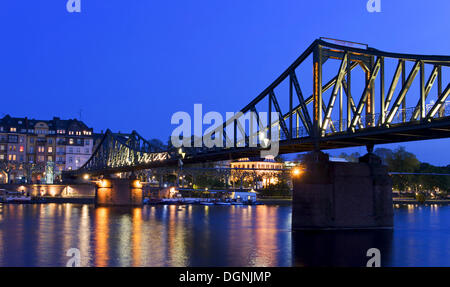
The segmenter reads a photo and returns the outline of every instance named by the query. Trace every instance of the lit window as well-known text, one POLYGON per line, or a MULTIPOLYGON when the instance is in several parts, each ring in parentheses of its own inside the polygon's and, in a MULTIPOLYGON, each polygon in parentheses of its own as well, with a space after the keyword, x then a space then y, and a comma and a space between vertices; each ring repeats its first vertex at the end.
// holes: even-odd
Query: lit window
POLYGON ((20 146, 19 149, 20 152, 24 152, 24 146, 20 146))
POLYGON ((48 161, 52 161, 53 157, 52 159, 52 156, 48 156, 48 161))
POLYGON ((69 144, 73 144, 74 142, 75 141, 71 138, 70 140, 69 138, 69 144))
POLYGON ((16 128, 15 127, 11 127, 10 130, 10 132, 16 132, 16 128))
POLYGON ((50 145, 48 148, 48 153, 52 153, 53 151, 52 147, 50 145))

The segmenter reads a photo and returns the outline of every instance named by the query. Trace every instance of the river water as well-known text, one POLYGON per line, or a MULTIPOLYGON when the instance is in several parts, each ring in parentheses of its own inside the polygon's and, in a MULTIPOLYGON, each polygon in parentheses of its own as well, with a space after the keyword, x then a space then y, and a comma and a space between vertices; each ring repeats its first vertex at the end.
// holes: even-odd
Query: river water
POLYGON ((96 208, 92 205, 62 204, 38 204, 34 205, 0 205, 0 266, 65 266, 70 257, 66 254, 69 249, 76 248, 80 251, 81 266, 318 266, 322 265, 343 266, 365 266, 368 259, 366 253, 369 248, 379 248, 382 266, 450 266, 450 206, 407 206, 394 208, 395 224, 394 230, 379 231, 303 232, 291 232, 291 205, 233 206, 145 206, 141 208, 96 208))

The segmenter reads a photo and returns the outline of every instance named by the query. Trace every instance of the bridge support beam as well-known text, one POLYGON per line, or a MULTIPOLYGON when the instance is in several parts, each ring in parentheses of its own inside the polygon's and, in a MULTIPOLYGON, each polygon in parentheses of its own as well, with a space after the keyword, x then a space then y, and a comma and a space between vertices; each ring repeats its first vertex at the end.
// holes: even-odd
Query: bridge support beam
POLYGON ((321 152, 312 152, 305 163, 305 171, 293 179, 294 188, 293 195, 292 230, 347 229, 388 228, 393 228, 392 183, 385 167, 381 164, 381 160, 371 153, 359 159, 359 163, 330 162, 327 155, 321 152))
POLYGON ((123 179, 117 178, 111 179, 103 179, 99 182, 96 190, 96 194, 95 201, 97 206, 138 206, 143 204, 143 193, 142 186, 139 180, 133 179, 123 179))

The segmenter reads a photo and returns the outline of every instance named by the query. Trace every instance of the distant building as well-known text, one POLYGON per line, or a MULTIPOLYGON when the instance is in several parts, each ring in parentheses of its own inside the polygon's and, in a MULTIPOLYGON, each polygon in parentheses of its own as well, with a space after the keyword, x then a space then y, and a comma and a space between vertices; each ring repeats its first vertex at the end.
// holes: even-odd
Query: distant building
POLYGON ((240 180, 241 185, 245 182, 252 183, 257 188, 264 188, 270 185, 278 183, 278 179, 277 175, 281 174, 283 167, 283 163, 267 158, 251 157, 253 158, 242 158, 229 164, 232 169, 231 174, 231 180, 235 182, 239 182, 240 180))
MULTIPOLYGON (((25 176, 26 165, 35 164, 46 166, 50 163, 55 166, 55 174, 59 174, 62 170, 69 170, 76 169, 82 166, 91 156, 94 142, 93 139, 93 129, 88 127, 81 121, 74 119, 65 120, 55 117, 51 120, 41 120, 11 117, 7 115, 0 120, 0 161, 5 161, 16 164, 15 169, 10 175, 9 182, 16 180, 25 176)), ((43 174, 37 174, 35 180, 42 180, 43 174)))

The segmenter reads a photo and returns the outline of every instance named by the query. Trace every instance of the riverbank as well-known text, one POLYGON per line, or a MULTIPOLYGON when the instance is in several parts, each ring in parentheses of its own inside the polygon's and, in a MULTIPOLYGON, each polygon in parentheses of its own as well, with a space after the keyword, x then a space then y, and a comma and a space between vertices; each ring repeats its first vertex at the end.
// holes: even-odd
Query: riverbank
MULTIPOLYGON (((66 203, 83 204, 95 204, 95 197, 42 197, 43 202, 31 202, 34 203, 55 203, 62 204, 66 203)), ((288 205, 292 204, 292 198, 272 197, 274 198, 263 198, 256 200, 260 203, 267 205, 288 205)), ((404 205, 413 204, 421 204, 417 200, 413 199, 397 198, 393 198, 393 204, 400 204, 404 205)), ((450 200, 429 200, 425 201, 425 205, 435 204, 444 205, 450 205, 450 200)))
MULTIPOLYGON (((393 198, 393 203, 396 204, 421 204, 416 199, 398 198, 393 198)), ((450 199, 442 199, 440 200, 427 200, 422 204, 434 204, 449 205, 450 203, 450 199)))
MULTIPOLYGON (((291 204, 292 202, 292 198, 284 198, 274 197, 272 198, 266 198, 258 199, 259 202, 266 204, 291 204)), ((393 204, 420 204, 416 199, 400 198, 393 198, 393 204)), ((432 204, 449 205, 450 203, 450 199, 442 199, 440 200, 427 200, 423 203, 426 204, 432 204)))

